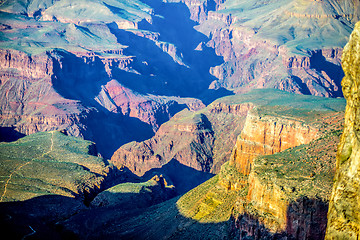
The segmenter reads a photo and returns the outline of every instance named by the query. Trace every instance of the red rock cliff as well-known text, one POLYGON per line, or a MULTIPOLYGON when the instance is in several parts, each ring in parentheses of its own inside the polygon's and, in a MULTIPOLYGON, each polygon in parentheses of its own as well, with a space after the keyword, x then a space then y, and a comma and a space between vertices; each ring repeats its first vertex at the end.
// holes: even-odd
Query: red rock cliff
POLYGON ((244 128, 237 140, 231 159, 231 164, 234 164, 240 172, 247 175, 250 173, 253 160, 256 156, 273 154, 298 145, 305 144, 318 137, 317 135, 318 129, 310 126, 300 120, 283 117, 278 117, 258 114, 255 108, 247 116, 244 128))

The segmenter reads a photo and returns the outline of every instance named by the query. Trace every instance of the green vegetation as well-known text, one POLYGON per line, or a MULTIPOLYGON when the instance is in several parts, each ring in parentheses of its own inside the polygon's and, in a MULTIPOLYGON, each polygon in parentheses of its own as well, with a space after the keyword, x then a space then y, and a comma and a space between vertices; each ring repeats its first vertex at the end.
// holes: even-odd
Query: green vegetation
POLYGON ((170 185, 169 186, 167 182, 170 180, 166 180, 163 176, 158 177, 157 175, 145 182, 135 183, 128 182, 126 183, 119 184, 104 191, 104 192, 115 193, 140 193, 143 191, 151 191, 151 187, 153 187, 159 185, 161 181, 164 181, 164 187, 171 189, 175 188, 172 184, 170 185))
POLYGON ((269 1, 227 0, 223 5, 223 9, 219 11, 220 13, 231 14, 234 20, 233 26, 245 27, 252 29, 255 34, 255 38, 262 39, 268 39, 279 45, 285 45, 292 51, 298 54, 306 55, 308 50, 338 47, 343 47, 347 42, 350 34, 357 20, 355 12, 356 6, 354 1, 334 1, 336 0, 324 1, 271 0, 269 1))
POLYGON ((82 26, 76 25, 72 23, 50 22, 40 22, 30 18, 9 13, 0 12, 0 19, 5 25, 9 26, 9 29, 4 29, 0 34, 2 40, 0 43, 0 48, 7 49, 13 49, 23 51, 29 54, 34 54, 34 55, 54 49, 62 49, 75 52, 84 52, 91 51, 98 52, 99 55, 104 54, 104 50, 120 50, 125 47, 119 44, 118 44, 115 36, 111 34, 110 30, 105 26, 90 24, 85 24, 82 26))
POLYGON ((235 104, 248 103, 252 103, 257 106, 270 107, 279 107, 280 111, 282 107, 287 107, 286 111, 291 109, 293 111, 309 110, 318 111, 344 111, 346 103, 343 98, 330 98, 320 97, 308 95, 303 95, 292 93, 287 92, 275 89, 254 89, 247 93, 231 96, 224 97, 216 100, 210 105, 213 105, 219 102, 230 105, 235 104))
POLYGON ((320 138, 313 141, 308 144, 295 147, 273 155, 263 156, 259 157, 254 160, 253 171, 256 177, 266 185, 277 185, 283 190, 289 201, 294 201, 304 196, 311 198, 319 198, 328 201, 330 196, 335 170, 337 145, 338 145, 343 126, 343 111, 338 114, 328 116, 322 119, 324 122, 321 131, 320 138))
POLYGON ((1 201, 10 201, 23 200, 42 195, 56 194, 73 197, 77 196, 81 196, 86 192, 90 192, 94 189, 98 189, 109 172, 109 168, 102 158, 92 155, 96 152, 95 145, 91 142, 68 136, 60 132, 54 131, 50 132, 42 132, 30 135, 13 142, 7 143, 0 143, 0 179, 1 201))
POLYGON ((112 57, 108 50, 120 52, 125 47, 118 43, 116 37, 111 32, 107 24, 114 23, 120 28, 134 28, 133 23, 150 18, 151 8, 139 1, 116 1, 112 0, 102 1, 91 1, 87 0, 77 1, 28 1, 25 3, 21 1, 12 1, 3 1, 0 5, 0 20, 1 24, 0 35, 0 48, 5 49, 13 49, 23 51, 29 54, 38 54, 55 49, 63 49, 72 52, 92 52, 105 57, 112 57))
POLYGON ((103 206, 112 207, 117 206, 125 210, 139 208, 144 208, 162 202, 171 198, 175 196, 176 194, 174 185, 168 185, 168 182, 163 175, 156 175, 146 182, 134 183, 126 182, 128 183, 122 183, 108 189, 100 193, 91 203, 92 206, 103 206))
POLYGON ((182 216, 196 220, 202 223, 217 223, 229 221, 234 209, 239 202, 236 201, 247 195, 248 188, 245 177, 241 174, 228 162, 222 166, 220 174, 219 174, 185 194, 177 201, 177 208, 182 216), (224 186, 224 180, 226 185, 230 180, 232 184, 238 183, 238 190, 231 190, 224 186), (224 176, 227 179, 223 179, 224 176))

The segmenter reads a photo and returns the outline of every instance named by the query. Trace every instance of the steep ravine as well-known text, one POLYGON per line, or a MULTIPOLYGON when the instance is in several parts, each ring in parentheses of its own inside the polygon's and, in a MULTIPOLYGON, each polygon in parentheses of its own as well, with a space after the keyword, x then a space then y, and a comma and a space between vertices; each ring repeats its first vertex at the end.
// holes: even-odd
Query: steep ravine
MULTIPOLYGON (((247 138, 246 131, 240 135, 234 152, 242 148, 246 150, 246 146, 258 146, 254 152, 260 152, 255 156, 240 157, 236 155, 230 160, 229 165, 233 164, 240 173, 248 175, 246 197, 241 200, 242 204, 238 209, 239 213, 234 226, 239 230, 238 234, 244 234, 255 238, 264 237, 268 239, 275 239, 281 235, 287 239, 324 239, 327 220, 326 216, 334 172, 335 158, 339 135, 341 131, 343 119, 342 112, 329 114, 319 115, 316 121, 309 125, 285 117, 280 120, 291 124, 286 126, 282 123, 284 129, 289 129, 283 134, 267 134, 275 131, 267 131, 266 134, 261 134, 260 142, 246 141, 242 138, 247 138), (280 145, 280 139, 284 139, 284 145, 280 145), (268 138, 268 144, 261 143, 268 138), (282 150, 278 152, 280 146, 285 146, 282 150), (240 164, 237 159, 243 160, 240 164)), ((252 126, 257 129, 264 129, 260 120, 252 126)), ((269 121, 270 126, 274 126, 273 121, 269 121)), ((309 118, 305 121, 309 123, 309 118)))
MULTIPOLYGON (((166 121, 177 112, 185 108, 195 110, 205 107, 199 99, 158 96, 145 96, 137 93, 124 86, 116 80, 111 79, 111 73, 107 69, 120 69, 126 67, 118 63, 111 63, 109 68, 109 59, 96 57, 80 56, 62 51, 54 51, 33 56, 14 50, 1 50, 0 54, 1 70, 1 83, 0 87, 1 115, 0 120, 2 128, 11 128, 15 131, 28 135, 36 132, 66 129, 69 135, 85 138, 96 142, 100 151, 105 157, 110 158, 113 152, 121 145, 132 140, 143 140, 152 136, 161 124, 166 121), (102 121, 104 132, 99 130, 97 125, 102 121), (138 131, 128 131, 135 126, 138 131), (112 138, 110 145, 104 143, 112 138)), ((117 62, 117 58, 111 61, 117 62)))

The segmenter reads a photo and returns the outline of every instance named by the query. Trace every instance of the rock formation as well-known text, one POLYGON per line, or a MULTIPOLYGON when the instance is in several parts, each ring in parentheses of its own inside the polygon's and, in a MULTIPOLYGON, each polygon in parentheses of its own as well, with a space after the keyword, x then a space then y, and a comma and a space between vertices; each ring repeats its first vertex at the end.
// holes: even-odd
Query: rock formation
POLYGON ((360 158, 360 135, 359 128, 360 124, 359 113, 359 96, 360 92, 358 87, 360 83, 359 61, 360 51, 360 25, 358 22, 350 38, 349 43, 345 46, 342 60, 342 64, 345 74, 342 83, 344 95, 347 101, 345 116, 344 132, 343 132, 338 150, 337 159, 335 180, 328 213, 328 222, 326 234, 326 239, 358 239, 360 235, 359 194, 360 170, 359 166, 360 158))
MULTIPOLYGON (((13 146, 15 156, 3 149, 2 175, 7 177, 2 198, 6 201, 25 200, 19 202, 0 205, 1 212, 12 217, 0 219, 15 226, 25 209, 26 219, 17 238, 27 238, 43 227, 52 226, 61 219, 65 219, 65 227, 84 238, 99 238, 108 235, 112 238, 138 237, 146 231, 147 238, 159 238, 159 228, 163 238, 186 239, 194 233, 224 238, 225 228, 235 237, 273 238, 280 237, 304 239, 323 238, 324 220, 333 172, 335 139, 340 133, 338 112, 343 107, 341 99, 327 99, 283 93, 273 88, 295 93, 331 97, 341 97, 340 80, 343 76, 340 65, 343 48, 359 16, 360 8, 358 1, 348 0, 315 1, 281 0, 258 1, 208 0, 148 0, 116 1, 106 0, 78 1, 5 0, 0 3, 0 132, 0 139, 8 141, 24 134, 65 129, 68 134, 94 141, 99 151, 110 163, 95 154, 93 144, 72 138, 67 142, 59 132, 42 133, 46 140, 34 147, 29 143, 33 135, 1 147, 13 146), (155 174, 163 174, 173 181, 178 193, 184 193, 217 173, 220 174, 181 198, 155 206, 144 213, 140 213, 132 195, 124 195, 127 186, 134 186, 145 199, 137 204, 148 206, 166 199, 175 192, 158 181, 147 182, 155 174), (89 210, 73 196, 89 201, 111 181, 112 171, 120 171, 119 182, 130 176, 137 182, 118 186, 100 194, 89 210), (54 141, 53 134, 63 144, 59 152, 44 148, 54 141), (128 168, 146 182, 139 184, 139 178, 127 173, 128 168), (43 203, 50 207, 34 215, 43 203), (51 222, 40 222, 52 213, 51 222), (63 214, 56 206, 62 204, 66 209, 63 214), (152 186, 161 191, 158 199, 152 186), (37 206, 28 213, 30 205, 37 206), (167 222, 161 221, 165 214, 167 222)), ((347 158, 349 146, 346 142, 341 159, 347 158)), ((348 95, 349 89, 345 87, 344 94, 348 95)))
POLYGON ((146 208, 153 205, 163 202, 175 196, 175 187, 162 175, 156 175, 146 182, 142 183, 123 183, 110 188, 104 191, 97 195, 91 203, 91 207, 109 207, 113 208, 116 207, 126 209, 146 208))
MULTIPOLYGON (((343 112, 329 111, 325 107, 321 112, 305 111, 308 115, 307 122, 318 128, 318 138, 309 143, 288 149, 279 153, 255 158, 249 175, 242 174, 229 162, 223 164, 219 174, 181 196, 153 207, 133 217, 125 217, 115 208, 101 220, 97 220, 95 225, 88 219, 95 214, 95 210, 90 211, 83 215, 75 216, 62 223, 65 229, 74 229, 75 225, 84 220, 88 223, 81 233, 91 231, 90 239, 94 239, 104 236, 111 238, 140 238, 157 239, 161 238, 180 239, 188 239, 196 237, 200 239, 212 238, 223 239, 324 239, 327 218, 326 217, 333 179, 336 160, 336 149, 343 124, 343 112), (102 225, 101 231, 95 228, 102 225)), ((287 113, 283 120, 287 119, 290 115, 299 117, 299 112, 278 107, 277 118, 281 118, 279 114, 287 113)), ((336 106, 339 102, 343 109, 346 103, 340 99, 335 99, 327 106, 336 106)), ((316 105, 321 106, 318 101, 314 101, 316 105)), ((272 105, 267 111, 274 110, 272 105)))
POLYGON ((302 144, 306 144, 311 141, 317 138, 319 130, 314 127, 308 125, 301 120, 284 118, 284 116, 278 118, 274 116, 262 115, 261 110, 253 109, 247 116, 244 128, 238 138, 231 160, 231 164, 234 164, 241 173, 248 175, 251 169, 252 161, 256 156, 263 155, 269 155, 277 153, 292 147, 298 146, 302 144))
MULTIPOLYGON (((234 93, 242 93, 254 88, 276 88, 297 93, 336 97, 342 95, 339 83, 342 76, 340 61, 343 46, 359 14, 359 5, 353 1, 332 1, 332 5, 326 1, 309 1, 299 4, 296 0, 287 2, 279 9, 279 1, 270 1, 265 4, 259 4, 255 1, 234 3, 230 1, 196 0, 168 1, 136 1, 132 4, 109 1, 96 1, 91 6, 83 3, 73 4, 67 0, 55 1, 3 1, 0 7, 1 33, 4 37, 0 45, 0 112, 0 126, 25 134, 51 130, 66 129, 70 135, 83 137, 96 143, 101 154, 108 158, 123 144, 133 141, 141 141, 151 138, 161 125, 182 109, 198 110, 217 98, 234 93), (264 15, 269 9, 274 14, 270 16, 264 15), (334 39, 334 31, 342 33, 334 39), (282 28, 272 32, 273 27, 282 28), (103 130, 97 129, 101 122, 103 130), (251 14, 258 10, 261 14, 251 14), (265 18, 268 25, 263 25, 265 18)), ((214 167, 219 171, 221 163, 214 167)))
MULTIPOLYGON (((260 121, 250 121, 246 123, 243 132, 247 129, 258 129, 261 134, 260 142, 246 141, 240 137, 248 135, 241 133, 229 162, 223 165, 219 174, 210 180, 184 195, 177 203, 182 215, 199 221, 203 224, 215 221, 223 222, 232 221, 231 236, 254 239, 324 239, 327 219, 326 215, 328 208, 335 165, 336 149, 343 124, 343 112, 321 112, 295 111, 280 107, 266 106, 268 107, 256 107, 249 112, 250 119, 254 118, 254 110, 258 110, 256 119, 276 119, 284 128, 300 126, 307 131, 312 128, 313 135, 309 134, 299 144, 288 140, 284 142, 295 144, 289 148, 272 155, 280 145, 276 144, 280 137, 286 137, 279 134, 270 134, 266 137, 271 131, 262 131, 264 124, 260 121), (255 149, 253 156, 242 156, 241 150, 246 150, 248 145, 252 146, 255 144, 260 146, 255 149), (265 156, 264 148, 269 149, 269 154, 265 156), (263 144, 264 139, 269 139, 269 144, 263 144), (243 149, 238 147, 243 145, 243 149)), ((302 134, 302 132, 294 129, 293 135, 302 134)), ((270 121, 270 126, 275 125, 270 121)))
POLYGON ((197 29, 212 38, 207 44, 215 48, 216 53, 224 57, 224 63, 211 69, 211 73, 219 79, 210 84, 212 88, 222 87, 233 90, 237 93, 247 91, 252 88, 270 87, 298 93, 335 97, 341 95, 340 81, 343 75, 341 71, 340 62, 342 47, 335 47, 335 45, 345 45, 350 31, 343 35, 332 36, 318 29, 323 29, 325 25, 332 31, 334 26, 341 24, 340 18, 349 23, 353 27, 359 16, 359 4, 355 1, 308 1, 299 3, 299 1, 284 1, 278 9, 279 1, 269 1, 265 4, 260 4, 256 1, 242 2, 226 1, 217 5, 216 10, 210 11, 206 20, 201 22, 197 29), (319 41, 320 37, 324 41, 319 41))

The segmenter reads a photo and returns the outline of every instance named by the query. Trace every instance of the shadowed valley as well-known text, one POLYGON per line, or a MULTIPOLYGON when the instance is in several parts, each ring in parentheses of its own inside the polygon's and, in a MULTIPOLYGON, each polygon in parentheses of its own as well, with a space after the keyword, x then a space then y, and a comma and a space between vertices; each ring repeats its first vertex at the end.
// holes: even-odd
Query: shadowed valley
POLYGON ((59 0, 0 1, 0 229, 14 239, 160 239, 337 239, 358 237, 356 208, 357 160, 357 63, 358 41, 356 24, 360 15, 360 3, 352 0, 268 0, 169 0, 83 0, 79 1, 59 0))

